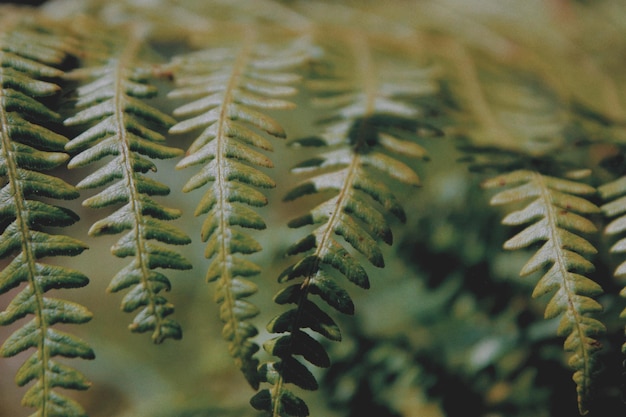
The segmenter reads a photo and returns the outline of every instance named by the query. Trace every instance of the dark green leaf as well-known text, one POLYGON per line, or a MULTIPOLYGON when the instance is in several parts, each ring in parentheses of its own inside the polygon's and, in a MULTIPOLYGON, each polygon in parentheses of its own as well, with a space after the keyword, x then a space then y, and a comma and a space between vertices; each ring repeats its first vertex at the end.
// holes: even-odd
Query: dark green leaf
POLYGON ((334 282, 333 280, 325 277, 318 273, 312 280, 310 284, 312 294, 317 294, 332 307, 345 314, 354 314, 354 305, 348 293, 334 282))
POLYGON ((291 334, 271 339, 263 345, 264 349, 269 353, 280 358, 285 358, 292 355, 302 355, 303 358, 314 365, 325 368, 330 366, 330 360, 326 351, 321 344, 306 333, 301 331, 297 331, 291 334))

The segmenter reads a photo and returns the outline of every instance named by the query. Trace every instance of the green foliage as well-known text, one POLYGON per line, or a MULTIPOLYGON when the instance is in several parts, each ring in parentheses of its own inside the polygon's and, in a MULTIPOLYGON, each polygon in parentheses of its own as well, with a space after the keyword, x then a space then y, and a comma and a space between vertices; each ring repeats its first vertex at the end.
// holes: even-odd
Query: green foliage
MULTIPOLYGON (((604 214, 609 218, 615 218, 608 223, 605 229, 605 233, 609 235, 621 235, 625 230, 626 210, 624 206, 625 201, 623 196, 626 191, 624 177, 621 177, 613 181, 599 187, 598 190, 603 200, 609 201, 601 207, 604 214)), ((613 253, 624 253, 626 250, 624 238, 620 238, 609 250, 613 253)), ((626 260, 615 269, 614 275, 618 278, 622 278, 626 272, 626 260)), ((622 290, 619 294, 623 297, 626 297, 626 291, 622 290)), ((620 318, 626 317, 626 309, 621 313, 620 318)), ((626 342, 622 346, 622 352, 626 353, 626 342)))
POLYGON ((487 180, 483 185, 487 188, 506 186, 514 187, 498 193, 490 200, 493 205, 507 204, 530 198, 536 199, 523 209, 509 214, 503 219, 503 223, 512 226, 533 223, 505 242, 504 249, 517 249, 527 247, 537 242, 545 242, 539 250, 522 268, 520 275, 527 276, 547 265, 549 268, 538 282, 532 296, 536 297, 555 292, 546 308, 545 317, 550 318, 563 315, 557 331, 560 336, 566 336, 565 350, 573 353, 568 362, 575 371, 574 380, 577 384, 578 400, 581 414, 586 414, 592 377, 595 370, 596 355, 602 344, 596 339, 605 332, 604 324, 589 316, 602 310, 602 306, 590 297, 602 294, 602 289, 597 283, 583 275, 593 271, 593 264, 584 257, 598 252, 588 241, 577 234, 598 231, 592 222, 579 214, 589 215, 600 211, 596 206, 580 196, 592 194, 596 191, 588 185, 543 175, 530 171, 519 170, 487 180))
POLYGON ((175 123, 172 118, 142 101, 157 95, 157 89, 149 84, 150 70, 135 59, 144 41, 141 27, 122 30, 120 34, 109 39, 85 39, 90 51, 106 58, 92 66, 80 68, 68 74, 67 78, 85 82, 77 89, 75 106, 80 110, 63 122, 69 126, 94 124, 69 142, 64 148, 75 155, 68 164, 68 168, 77 168, 89 165, 109 156, 115 157, 78 183, 79 190, 108 186, 103 191, 83 201, 83 206, 91 208, 101 208, 122 203, 122 207, 92 225, 88 233, 94 237, 127 231, 110 250, 114 255, 122 258, 133 257, 132 262, 115 275, 107 291, 114 292, 131 288, 122 301, 122 308, 126 313, 142 308, 129 327, 134 332, 152 331, 154 343, 160 343, 167 338, 181 339, 183 331, 178 323, 168 317, 175 309, 159 292, 172 288, 170 282, 164 274, 154 270, 159 268, 178 269, 190 269, 191 265, 184 257, 164 246, 150 241, 179 245, 190 243, 190 239, 182 232, 165 222, 180 217, 181 211, 165 207, 151 197, 169 194, 169 187, 142 175, 157 168, 151 160, 177 157, 182 151, 163 145, 164 136, 153 129, 153 125, 167 127, 175 123))
MULTIPOLYGON (((61 389, 85 390, 91 385, 81 373, 55 357, 94 359, 93 348, 58 325, 87 323, 93 314, 76 302, 56 298, 57 290, 76 289, 112 276, 107 292, 124 292, 122 312, 137 312, 129 330, 150 333, 154 343, 181 339, 186 322, 185 341, 163 348, 171 369, 145 370, 140 364, 152 355, 84 326, 89 338, 106 339, 117 360, 114 385, 124 394, 146 398, 150 411, 130 410, 135 415, 230 415, 220 404, 192 404, 193 393, 204 399, 217 380, 216 398, 229 388, 247 408, 239 414, 262 412, 273 417, 319 415, 553 415, 562 409, 601 415, 616 408, 615 381, 626 312, 617 281, 626 275, 626 262, 614 267, 611 255, 626 253, 626 182, 624 175, 623 44, 624 26, 598 31, 597 22, 626 20, 626 9, 614 0, 595 2, 549 1, 539 19, 536 2, 517 2, 484 14, 482 2, 344 2, 255 0, 53 1, 44 8, 0 7, 0 257, 6 260, 0 273, 0 325, 15 325, 0 347, 5 358, 33 351, 15 373, 17 386, 30 385, 22 402, 40 416, 81 416, 87 413, 61 389), (117 236, 109 252, 130 262, 118 269, 91 267, 92 260, 106 257, 76 238, 59 234, 59 228, 76 225, 67 232, 97 249, 108 234, 117 236), (219 351, 228 352, 253 391, 230 389, 219 351), (204 274, 217 307, 212 309, 194 282, 204 274), (178 372, 175 384, 163 383, 163 392, 147 395, 163 376, 178 372), (54 202, 82 196, 79 214, 54 202), (51 259, 72 255, 71 267, 51 259), (118 374, 122 368, 134 372, 130 382, 118 374), (223 374, 205 376, 215 363, 223 374), (573 371, 573 385, 559 379, 573 371), (185 281, 172 287, 172 278, 185 275, 185 281), (227 349, 210 339, 221 334, 227 349), (488 203, 480 187, 494 191, 488 203), (133 381, 140 373, 150 384, 133 381)), ((106 302, 82 290, 78 297, 104 311, 106 302)), ((113 313, 96 313, 106 321, 107 333, 117 325, 113 313)))
POLYGON ((261 246, 253 237, 237 228, 264 229, 266 225, 263 219, 247 206, 258 207, 268 204, 267 198, 256 188, 274 188, 275 181, 256 167, 272 168, 274 164, 265 155, 253 149, 272 150, 272 144, 257 131, 264 131, 277 138, 285 138, 285 132, 277 122, 261 111, 290 109, 295 106, 282 98, 296 94, 297 90, 290 86, 300 78, 289 70, 306 60, 306 52, 298 45, 273 45, 261 42, 253 27, 242 33, 242 38, 235 46, 206 49, 175 58, 170 66, 176 73, 177 88, 168 93, 171 98, 192 100, 174 111, 175 116, 188 117, 172 127, 169 133, 184 133, 203 128, 176 168, 184 168, 202 164, 202 169, 187 182, 182 191, 189 192, 211 183, 195 211, 195 216, 206 215, 201 232, 201 239, 206 242, 205 257, 212 260, 206 276, 208 282, 217 281, 218 287, 215 298, 220 307, 220 318, 224 324, 223 336, 229 343, 229 351, 253 388, 258 389, 259 383, 257 369, 259 361, 253 356, 260 348, 249 340, 259 333, 250 320, 258 314, 258 308, 244 299, 257 292, 257 286, 246 278, 260 274, 261 267, 241 256, 261 251, 261 246))
POLYGON ((60 86, 40 78, 58 78, 63 73, 54 67, 64 60, 65 52, 62 48, 62 34, 29 25, 20 14, 8 14, 1 19, 5 35, 2 39, 2 49, 0 77, 0 119, 2 127, 0 134, 0 170, 4 179, 1 192, 2 234, 0 238, 0 257, 11 259, 0 275, 0 294, 5 294, 15 287, 22 287, 0 315, 0 324, 7 325, 28 316, 33 316, 31 320, 12 333, 0 347, 0 356, 13 357, 32 348, 36 349, 18 370, 15 380, 20 387, 35 381, 22 398, 22 405, 38 409, 35 415, 56 416, 85 416, 83 408, 68 397, 52 389, 59 388, 85 390, 91 385, 80 372, 52 358, 58 357, 94 359, 94 352, 83 340, 52 327, 57 323, 80 324, 89 321, 93 314, 79 304, 45 295, 52 289, 66 289, 82 287, 88 284, 88 278, 78 271, 45 263, 40 259, 55 256, 75 256, 84 251, 86 246, 75 238, 51 233, 47 228, 69 226, 78 220, 76 214, 65 208, 50 204, 42 199, 68 200, 79 197, 76 189, 60 179, 40 172, 52 169, 64 163, 68 157, 62 151, 67 139, 47 128, 59 121, 59 115, 37 100, 56 94, 60 86), (36 47, 26 48, 31 43, 36 47))
MULTIPOLYGON (((375 65, 375 52, 365 39, 346 37, 346 44, 355 63, 356 73, 330 75, 312 80, 308 87, 319 96, 315 104, 331 110, 319 136, 294 141, 291 146, 329 149, 296 165, 291 172, 310 175, 286 194, 285 200, 292 201, 309 194, 332 192, 333 196, 303 215, 290 221, 287 226, 294 228, 315 225, 313 231, 286 250, 288 255, 305 254, 303 258, 286 269, 278 278, 281 283, 303 278, 279 292, 273 299, 278 304, 295 304, 293 308, 272 319, 267 327, 269 332, 285 334, 264 343, 264 348, 280 360, 264 364, 261 369, 262 379, 273 385, 273 389, 260 391, 251 402, 255 408, 271 412, 273 416, 286 415, 301 416, 309 413, 303 401, 285 387, 286 382, 307 390, 316 390, 318 385, 314 377, 293 355, 297 355, 317 366, 326 367, 331 364, 323 346, 302 329, 307 328, 332 341, 341 341, 339 325, 308 296, 316 295, 333 309, 345 314, 354 314, 355 306, 347 291, 339 285, 327 267, 332 268, 360 287, 370 288, 369 277, 360 261, 334 236, 339 236, 356 251, 376 267, 384 267, 383 255, 375 239, 392 244, 392 233, 380 209, 404 221, 406 217, 404 211, 387 185, 376 176, 383 175, 411 186, 419 186, 419 179, 412 169, 388 153, 419 159, 425 157, 425 150, 417 144, 402 137, 414 135, 419 125, 428 123, 418 118, 420 107, 409 103, 437 90, 429 71, 402 74, 395 77, 385 77, 385 70, 375 65), (381 208, 372 206, 375 201, 381 208)), ((343 67, 332 62, 340 57, 331 56, 322 58, 321 62, 331 67, 343 67)))

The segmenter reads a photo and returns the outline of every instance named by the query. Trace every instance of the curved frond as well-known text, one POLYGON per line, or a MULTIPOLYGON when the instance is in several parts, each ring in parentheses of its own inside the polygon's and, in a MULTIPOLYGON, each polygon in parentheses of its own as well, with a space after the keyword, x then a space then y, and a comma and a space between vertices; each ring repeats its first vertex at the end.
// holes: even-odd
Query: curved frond
POLYGON ((55 66, 66 58, 65 43, 52 27, 24 24, 16 26, 20 19, 9 12, 0 16, 0 174, 2 181, 0 204, 0 258, 11 258, 0 274, 0 295, 18 286, 20 290, 0 314, 0 325, 8 325, 28 316, 33 317, 9 336, 0 347, 0 356, 11 357, 33 348, 33 352, 19 369, 15 379, 19 387, 34 382, 23 397, 22 404, 37 409, 36 415, 55 416, 84 416, 85 412, 79 404, 54 389, 56 388, 85 390, 91 385, 79 371, 57 361, 55 357, 94 359, 94 353, 85 341, 53 327, 56 323, 79 324, 89 321, 92 315, 86 308, 76 303, 48 296, 48 290, 78 288, 87 285, 89 279, 78 271, 41 262, 41 258, 78 255, 87 248, 83 243, 70 237, 51 233, 46 228, 69 226, 79 219, 71 210, 51 204, 48 200, 67 200, 77 198, 79 194, 76 189, 62 180, 42 172, 63 165, 69 157, 62 151, 67 139, 48 128, 61 118, 39 100, 57 93, 61 88, 48 80, 63 75, 55 66))
POLYGON ((281 334, 265 344, 264 348, 278 360, 261 365, 262 379, 274 386, 258 393, 252 400, 252 406, 276 416, 308 416, 308 407, 285 384, 292 384, 306 390, 317 389, 316 379, 296 355, 315 366, 326 367, 331 363, 325 350, 310 332, 334 341, 341 341, 341 332, 334 320, 309 296, 316 295, 329 306, 344 314, 354 314, 354 304, 347 291, 336 283, 335 271, 362 288, 369 288, 369 278, 360 258, 364 257, 375 267, 384 268, 383 254, 377 240, 392 244, 392 233, 385 216, 391 214, 401 221, 405 220, 405 212, 388 184, 389 180, 412 186, 419 186, 419 178, 412 168, 399 158, 426 159, 426 151, 413 140, 418 132, 433 134, 440 133, 424 111, 438 90, 435 73, 429 68, 388 68, 365 36, 348 32, 343 39, 352 65, 342 68, 340 56, 325 57, 338 70, 330 77, 321 77, 310 82, 309 87, 316 95, 313 103, 328 112, 328 119, 322 122, 322 131, 319 136, 293 141, 293 146, 320 150, 312 157, 296 165, 291 171, 308 177, 285 195, 285 201, 291 201, 309 194, 332 193, 331 197, 301 216, 290 221, 289 226, 295 228, 313 226, 310 233, 288 249, 287 255, 299 255, 300 259, 285 270, 278 279, 283 283, 297 281, 279 292, 274 299, 277 304, 295 306, 274 318, 268 325, 268 332, 281 334))
POLYGON ((190 191, 209 185, 194 214, 205 216, 200 237, 207 242, 205 255, 211 262, 207 274, 207 282, 217 281, 216 301, 220 306, 220 318, 224 323, 223 336, 229 343, 229 351, 251 385, 258 388, 258 361, 254 356, 259 347, 249 339, 257 335, 257 329, 248 321, 258 313, 257 308, 245 299, 257 291, 256 285, 246 278, 259 274, 260 267, 242 256, 259 251, 261 247, 256 240, 241 228, 262 229, 266 227, 263 219, 251 208, 266 205, 268 200, 257 188, 274 188, 275 182, 257 168, 272 168, 271 159, 255 149, 272 150, 272 145, 261 132, 283 139, 286 134, 280 124, 264 113, 273 110, 288 110, 295 106, 284 98, 293 95, 298 91, 292 86, 300 78, 291 71, 308 57, 307 52, 299 42, 285 46, 261 43, 258 33, 250 28, 238 46, 207 49, 176 58, 174 64, 178 88, 170 92, 170 97, 190 100, 174 111, 174 115, 186 118, 169 129, 171 133, 201 132, 177 167, 182 168, 199 165, 202 169, 188 181, 183 190, 190 191))
POLYGON ((586 216, 600 212, 598 208, 584 197, 596 193, 594 188, 582 183, 543 175, 535 171, 519 170, 489 179, 482 184, 486 188, 508 187, 491 198, 492 205, 517 203, 532 199, 528 205, 507 215, 503 220, 503 224, 514 226, 525 225, 523 230, 505 242, 504 248, 512 250, 528 247, 541 242, 541 247, 522 268, 520 275, 526 276, 538 271, 544 273, 533 291, 533 298, 552 293, 552 297, 547 305, 545 312, 545 318, 562 317, 558 329, 558 335, 566 337, 564 348, 570 353, 569 364, 574 370, 573 378, 577 386, 580 414, 586 414, 597 354, 602 345, 596 338, 605 332, 604 325, 591 316, 603 309, 592 297, 602 294, 601 286, 584 275, 593 271, 594 266, 587 258, 598 251, 581 234, 596 233, 596 227, 586 216))
POLYGON ((122 204, 116 211, 93 224, 88 233, 93 236, 125 233, 110 250, 117 257, 132 257, 132 261, 114 276, 108 288, 112 292, 130 289, 122 300, 122 309, 128 313, 140 309, 129 328, 134 332, 152 332, 153 342, 159 343, 168 338, 179 339, 182 335, 181 325, 168 317, 175 309, 161 293, 170 289, 170 280, 157 269, 190 269, 191 265, 182 255, 165 245, 183 245, 191 242, 187 235, 167 222, 180 217, 180 212, 155 201, 152 196, 168 195, 168 186, 144 176, 147 172, 157 170, 152 160, 178 157, 183 151, 164 145, 165 138, 158 130, 171 126, 175 120, 146 103, 146 99, 154 97, 158 91, 149 83, 150 69, 140 63, 137 57, 142 45, 142 35, 139 30, 132 29, 125 34, 129 37, 122 42, 120 38, 102 39, 101 46, 109 57, 99 65, 81 68, 71 73, 67 77, 85 82, 77 90, 76 106, 78 111, 64 121, 67 126, 90 126, 67 144, 65 149, 75 154, 68 166, 72 168, 84 167, 112 156, 109 161, 78 183, 78 189, 106 188, 83 201, 83 205, 92 208, 100 208, 122 204))

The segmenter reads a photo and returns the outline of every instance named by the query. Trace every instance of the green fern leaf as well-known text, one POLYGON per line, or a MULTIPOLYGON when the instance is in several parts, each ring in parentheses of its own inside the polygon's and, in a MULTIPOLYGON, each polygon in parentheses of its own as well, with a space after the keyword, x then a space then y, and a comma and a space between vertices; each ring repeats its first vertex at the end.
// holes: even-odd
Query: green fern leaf
MULTIPOLYGON (((421 114, 419 105, 412 99, 430 97, 438 91, 432 71, 417 71, 400 74, 377 64, 374 51, 366 38, 353 35, 346 40, 350 56, 357 64, 357 72, 336 73, 332 78, 314 79, 308 87, 320 97, 314 99, 313 104, 329 111, 328 121, 322 123, 323 129, 319 136, 292 141, 292 146, 320 149, 315 156, 296 165, 291 172, 309 176, 286 194, 285 201, 292 201, 308 194, 332 192, 333 196, 301 216, 290 221, 288 225, 293 228, 313 226, 313 231, 286 250, 288 255, 303 254, 303 258, 286 269, 279 277, 280 282, 303 279, 278 293, 274 301, 279 304, 295 304, 296 307, 277 316, 266 326, 269 332, 282 334, 264 345, 265 350, 281 359, 261 366, 262 379, 275 387, 269 391, 270 399, 262 391, 251 401, 254 407, 268 411, 274 416, 302 416, 308 413, 305 403, 284 386, 289 383, 306 390, 316 389, 317 383, 305 366, 293 357, 299 355, 316 366, 330 366, 328 356, 318 341, 311 345, 313 350, 304 350, 298 340, 315 340, 301 329, 306 329, 334 341, 341 341, 340 329, 331 317, 309 298, 312 293, 339 312, 353 315, 354 305, 347 291, 337 284, 331 270, 336 270, 361 287, 369 288, 369 278, 355 252, 359 253, 376 267, 384 267, 383 254, 376 240, 391 244, 393 237, 384 215, 388 212, 404 222, 405 213, 392 191, 379 177, 384 177, 411 186, 419 186, 418 175, 396 156, 414 159, 426 159, 426 151, 412 140, 419 129, 435 132, 436 126, 421 114)), ((341 57, 330 56, 333 67, 340 68, 341 57)))
POLYGON ((170 97, 192 100, 173 111, 176 116, 188 117, 170 128, 170 133, 183 133, 203 129, 177 167, 182 168, 199 165, 203 168, 184 185, 183 191, 188 192, 210 184, 196 210, 195 215, 206 215, 200 235, 207 243, 205 255, 211 262, 207 274, 207 282, 217 281, 218 285, 215 297, 220 307, 220 318, 224 323, 224 336, 229 342, 229 350, 248 381, 255 388, 259 387, 258 360, 254 357, 259 346, 249 340, 257 334, 256 328, 247 321, 258 314, 257 308, 243 299, 257 292, 256 285, 246 279, 259 273, 261 268, 239 256, 260 251, 261 247, 256 240, 237 228, 262 229, 266 227, 263 219, 248 206, 258 207, 267 204, 267 198, 255 188, 274 188, 275 182, 256 167, 273 167, 271 160, 253 147, 271 151, 271 143, 258 131, 263 131, 274 137, 282 138, 286 135, 279 123, 262 112, 273 110, 288 110, 295 106, 282 98, 296 94, 297 90, 291 85, 300 78, 290 72, 308 56, 298 43, 286 47, 260 43, 259 34, 251 30, 246 32, 241 43, 235 47, 208 49, 176 58, 173 63, 179 87, 170 93, 170 97))
MULTIPOLYGON (((605 228, 605 233, 609 235, 623 236, 626 226, 626 196, 626 177, 622 177, 603 185, 598 188, 599 193, 603 201, 607 201, 601 208, 606 217, 613 218, 605 228)), ((620 237, 612 246, 610 250, 613 253, 622 253, 626 252, 626 238, 620 237)), ((621 278, 626 276, 626 261, 623 261, 614 272, 614 277, 621 278)), ((621 297, 626 297, 626 289, 622 289, 620 293, 621 297)), ((624 309, 620 315, 622 319, 626 317, 626 309, 624 309)), ((626 342, 622 346, 622 351, 626 354, 626 342)))
POLYGON ((131 288, 122 301, 122 308, 126 313, 140 310, 129 328, 134 332, 152 332, 153 342, 159 343, 168 338, 181 339, 182 333, 180 325, 168 317, 175 310, 161 293, 170 289, 169 279, 153 269, 162 268, 183 270, 191 268, 191 264, 177 252, 162 244, 181 245, 189 243, 190 239, 181 231, 167 222, 180 216, 180 211, 164 207, 151 198, 169 194, 169 187, 142 174, 157 170, 152 160, 177 157, 182 151, 163 145, 164 137, 154 129, 159 127, 166 128, 173 124, 174 120, 142 101, 156 95, 157 89, 149 84, 150 70, 141 65, 137 59, 143 40, 139 30, 131 30, 125 43, 119 38, 103 39, 101 47, 111 56, 98 66, 80 68, 67 77, 86 82, 77 89, 76 105, 79 110, 65 121, 66 126, 92 124, 65 146, 67 150, 76 154, 68 164, 70 169, 85 166, 109 157, 113 158, 77 184, 78 188, 87 189, 105 186, 99 193, 84 200, 83 205, 92 208, 100 208, 122 204, 118 210, 93 224, 89 231, 92 236, 125 233, 112 248, 112 253, 119 257, 132 257, 132 262, 113 278, 108 291, 115 292, 131 288))
POLYGON ((80 405, 54 390, 54 388, 85 390, 91 385, 80 372, 56 361, 55 357, 94 359, 94 352, 83 340, 53 328, 54 324, 80 324, 89 321, 93 315, 84 307, 75 303, 47 296, 48 290, 84 287, 89 279, 79 271, 40 262, 41 258, 56 256, 74 256, 87 249, 83 243, 70 237, 48 233, 45 228, 69 226, 79 218, 69 210, 37 199, 67 200, 77 198, 79 194, 75 188, 60 179, 40 172, 58 167, 69 158, 62 150, 68 139, 48 129, 60 118, 58 114, 37 100, 57 93, 60 89, 55 83, 37 79, 57 77, 63 73, 54 67, 65 59, 65 43, 52 27, 22 25, 14 26, 20 18, 9 12, 1 17, 0 53, 0 173, 4 185, 0 190, 0 222, 3 228, 0 237, 0 258, 13 257, 0 273, 0 294, 4 294, 13 288, 21 287, 17 294, 0 314, 0 325, 7 325, 29 316, 33 318, 12 333, 0 346, 0 356, 11 357, 33 348, 34 352, 19 369, 15 381, 20 387, 35 381, 23 398, 23 405, 37 409, 36 415, 57 416, 85 416, 84 411, 80 405))
POLYGON ((602 345, 596 339, 606 331, 604 325, 590 316, 602 310, 601 305, 592 298, 603 293, 599 285, 584 275, 594 270, 593 264, 585 258, 596 253, 596 249, 578 234, 587 234, 596 232, 595 224, 583 216, 599 212, 598 207, 582 197, 595 193, 595 189, 585 184, 543 175, 534 171, 519 170, 484 181, 484 188, 509 187, 493 196, 490 204, 497 205, 515 203, 533 199, 525 208, 509 214, 503 219, 503 223, 509 225, 528 225, 505 243, 504 248, 513 250, 530 246, 538 242, 544 242, 542 246, 522 268, 521 275, 526 276, 540 270, 544 271, 533 293, 533 298, 553 293, 545 312, 545 318, 562 316, 558 329, 558 335, 566 337, 564 348, 571 353, 569 364, 574 370, 574 380, 577 386, 580 413, 585 415, 590 395, 592 377, 596 368, 596 354, 602 345))

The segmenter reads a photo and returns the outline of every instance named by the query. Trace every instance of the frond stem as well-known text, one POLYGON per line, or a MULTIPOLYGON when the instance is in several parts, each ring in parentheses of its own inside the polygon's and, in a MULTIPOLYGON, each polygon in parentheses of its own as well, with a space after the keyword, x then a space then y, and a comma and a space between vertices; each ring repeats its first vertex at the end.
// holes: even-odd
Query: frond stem
POLYGON ((349 33, 349 41, 355 61, 358 75, 358 79, 366 98, 366 103, 364 117, 371 115, 375 109, 375 102, 377 93, 378 85, 371 52, 368 40, 364 33, 353 31, 349 33))

